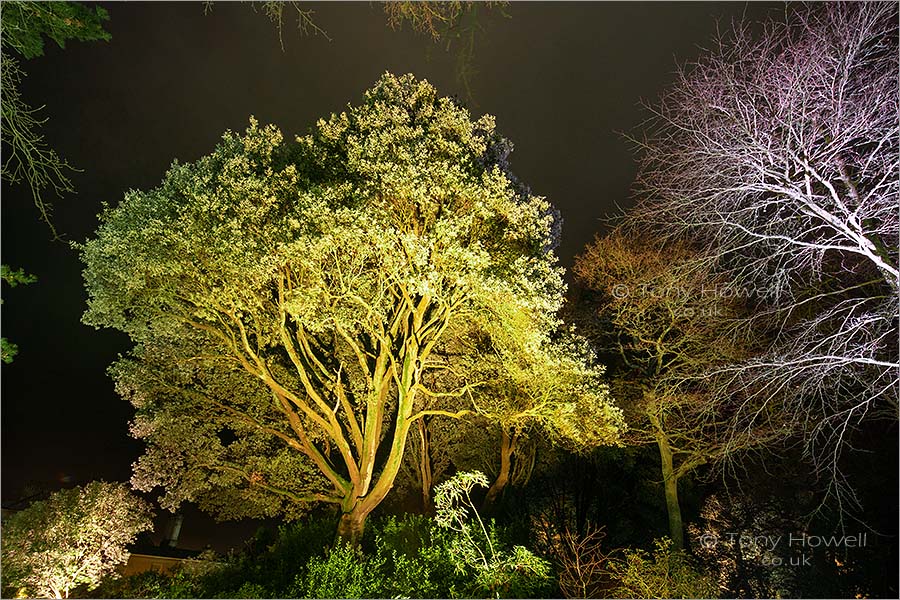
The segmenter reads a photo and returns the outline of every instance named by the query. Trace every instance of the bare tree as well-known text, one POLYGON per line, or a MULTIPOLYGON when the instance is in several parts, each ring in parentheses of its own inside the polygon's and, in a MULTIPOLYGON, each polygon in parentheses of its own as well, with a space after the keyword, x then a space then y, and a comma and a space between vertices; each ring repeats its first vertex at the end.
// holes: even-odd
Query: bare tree
POLYGON ((781 437, 772 420, 738 435, 729 431, 729 407, 715 401, 716 392, 702 375, 750 355, 756 350, 734 331, 734 323, 742 311, 743 301, 729 292, 726 279, 709 271, 692 248, 678 241, 661 246, 646 238, 630 237, 617 230, 607 237, 594 240, 576 260, 574 271, 578 282, 586 289, 580 305, 589 311, 587 330, 613 364, 613 393, 629 419, 627 441, 636 445, 657 445, 671 538, 675 548, 683 548, 683 525, 678 491, 679 481, 702 466, 734 460, 740 451, 748 451, 781 437))
POLYGON ((631 228, 653 227, 665 238, 690 237, 704 245, 716 270, 729 276, 737 289, 757 303, 755 317, 747 320, 747 332, 767 328, 771 335, 767 353, 722 369, 725 395, 740 389, 743 398, 735 413, 734 432, 746 431, 776 412, 804 433, 807 449, 821 473, 828 472, 832 492, 847 492, 837 462, 852 430, 864 419, 885 415, 896 420, 898 384, 897 334, 898 268, 898 166, 898 16, 896 3, 828 3, 789 10, 785 23, 765 23, 757 33, 747 24, 738 25, 728 40, 721 39, 702 59, 680 71, 678 82, 656 107, 639 146, 644 155, 638 188, 644 199, 629 216, 631 228))

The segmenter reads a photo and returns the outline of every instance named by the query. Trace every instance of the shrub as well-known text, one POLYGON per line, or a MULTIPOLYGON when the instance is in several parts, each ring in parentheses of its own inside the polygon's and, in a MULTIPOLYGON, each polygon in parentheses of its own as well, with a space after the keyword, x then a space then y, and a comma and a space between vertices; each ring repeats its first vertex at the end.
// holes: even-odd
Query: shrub
POLYGON ((465 574, 459 572, 450 550, 452 540, 448 532, 438 527, 433 519, 420 515, 407 514, 401 517, 388 517, 377 523, 374 537, 375 553, 391 566, 386 572, 386 594, 392 597, 426 598, 445 597, 458 597, 465 594, 467 579, 465 574))
POLYGON ((642 598, 713 598, 718 596, 718 589, 713 579, 698 568, 685 551, 673 549, 671 540, 664 538, 655 541, 655 548, 652 554, 640 549, 627 549, 622 559, 612 559, 609 564, 609 574, 617 586, 611 591, 611 597, 642 598))
POLYGON ((297 576, 296 583, 291 595, 295 597, 320 598, 370 598, 383 597, 385 586, 382 571, 385 562, 378 556, 366 556, 357 548, 342 544, 338 545, 326 552, 325 557, 315 556, 310 559, 303 574, 297 576))

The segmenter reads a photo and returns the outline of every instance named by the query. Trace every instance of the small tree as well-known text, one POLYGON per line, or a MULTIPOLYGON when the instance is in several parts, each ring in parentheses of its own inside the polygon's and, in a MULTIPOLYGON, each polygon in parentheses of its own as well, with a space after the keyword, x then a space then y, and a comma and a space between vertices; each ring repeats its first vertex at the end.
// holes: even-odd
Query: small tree
POLYGON ((3 590, 21 590, 30 596, 66 598, 76 586, 85 585, 93 590, 103 578, 128 559, 127 545, 134 541, 138 533, 152 529, 152 512, 149 504, 132 494, 124 484, 93 482, 85 486, 60 491, 20 512, 14 514, 4 523, 2 532, 3 590))
POLYGON ((441 416, 419 424, 419 439, 407 461, 406 477, 423 490, 423 504, 430 509, 425 483, 433 484, 452 465, 458 470, 482 469, 491 472, 493 479, 485 498, 484 509, 489 510, 509 484, 525 485, 536 460, 535 437, 541 436, 550 444, 581 452, 603 445, 619 445, 625 425, 621 412, 612 402, 604 376, 604 367, 598 364, 586 340, 570 331, 560 331, 524 346, 494 337, 476 345, 476 350, 463 361, 457 360, 456 370, 482 383, 468 391, 466 397, 427 399, 428 406, 465 412, 465 423, 454 424, 451 432, 441 416))
POLYGON ((604 445, 621 445, 621 435, 626 427, 620 410, 612 404, 604 377, 605 368, 597 364, 595 355, 584 339, 570 332, 566 332, 538 347, 529 347, 525 351, 494 350, 489 357, 484 357, 471 369, 485 373, 479 378, 487 382, 473 396, 477 411, 499 430, 499 468, 485 498, 485 507, 490 508, 513 478, 519 457, 534 457, 534 447, 527 446, 528 435, 541 436, 549 442, 576 452, 582 452, 604 445), (521 449, 533 450, 530 454, 521 449))
POLYGON ((655 541, 653 553, 638 549, 626 549, 621 558, 609 560, 608 572, 615 585, 609 597, 621 598, 717 598, 719 589, 713 577, 703 572, 690 555, 684 551, 673 547, 671 540, 664 538, 655 541))
POLYGON ((699 467, 769 440, 773 431, 759 426, 741 435, 730 435, 718 406, 711 401, 713 391, 703 377, 716 368, 743 358, 748 353, 749 343, 735 335, 734 324, 742 305, 727 281, 705 268, 694 250, 679 242, 664 246, 618 232, 595 241, 576 260, 575 271, 578 281, 594 294, 582 296, 584 307, 589 311, 587 327, 595 340, 615 361, 615 391, 630 417, 628 439, 635 444, 655 444, 659 451, 671 539, 676 549, 683 547, 683 527, 678 492, 678 481, 699 467))

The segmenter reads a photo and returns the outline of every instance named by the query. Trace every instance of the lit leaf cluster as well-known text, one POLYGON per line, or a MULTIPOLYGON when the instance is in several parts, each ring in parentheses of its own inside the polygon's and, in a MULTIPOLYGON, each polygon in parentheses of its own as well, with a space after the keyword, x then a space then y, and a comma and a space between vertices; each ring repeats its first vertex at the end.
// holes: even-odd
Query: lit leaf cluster
POLYGON ((536 348, 527 348, 527 354, 517 353, 502 347, 496 349, 492 367, 496 376, 481 390, 478 399, 479 409, 509 431, 523 431, 535 426, 545 432, 551 441, 566 445, 576 450, 582 450, 599 446, 620 444, 620 433, 626 429, 620 409, 612 403, 604 376, 605 368, 597 363, 596 356, 585 340, 570 330, 553 336, 549 336, 536 348))
POLYGON ((18 590, 32 597, 67 597, 75 587, 84 584, 89 589, 95 588, 103 578, 129 559, 127 545, 133 543, 138 533, 152 529, 152 514, 149 504, 134 495, 122 484, 92 482, 84 487, 62 490, 20 512, 11 515, 3 524, 2 548, 4 589, 18 590))

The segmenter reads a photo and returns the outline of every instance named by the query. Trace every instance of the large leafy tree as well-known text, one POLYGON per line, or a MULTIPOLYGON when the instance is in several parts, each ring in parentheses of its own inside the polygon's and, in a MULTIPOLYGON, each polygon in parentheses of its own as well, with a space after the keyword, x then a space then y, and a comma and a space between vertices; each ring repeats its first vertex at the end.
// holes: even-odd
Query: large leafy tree
POLYGON ((57 492, 44 501, 36 502, 26 509, 10 516, 3 524, 2 548, 3 568, 3 589, 8 592, 23 592, 30 597, 67 598, 72 590, 80 584, 92 589, 128 559, 127 545, 133 542, 139 533, 152 529, 152 514, 149 504, 132 494, 124 484, 93 482, 87 485, 57 492))
POLYGON ((539 347, 554 325, 564 286, 552 249, 554 217, 547 202, 514 185, 505 170, 506 148, 489 115, 476 120, 425 81, 385 74, 361 104, 319 122, 311 133, 288 145, 274 126, 260 128, 253 120, 244 137, 228 133, 212 154, 192 164, 174 164, 157 190, 129 193, 119 206, 105 211, 96 237, 82 247, 89 301, 86 323, 123 329, 137 343, 133 354, 112 369, 119 390, 137 406, 134 433, 149 443, 136 467, 134 481, 141 489, 164 485, 166 506, 193 499, 224 516, 298 514, 317 501, 335 504, 342 513, 338 534, 351 542, 360 539, 367 515, 388 495, 400 467, 409 432, 419 419, 438 414, 461 416, 457 407, 417 403, 423 398, 455 400, 483 383, 472 377, 428 378, 489 343, 539 347))

